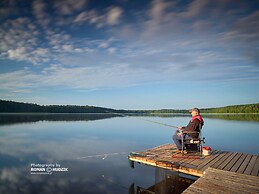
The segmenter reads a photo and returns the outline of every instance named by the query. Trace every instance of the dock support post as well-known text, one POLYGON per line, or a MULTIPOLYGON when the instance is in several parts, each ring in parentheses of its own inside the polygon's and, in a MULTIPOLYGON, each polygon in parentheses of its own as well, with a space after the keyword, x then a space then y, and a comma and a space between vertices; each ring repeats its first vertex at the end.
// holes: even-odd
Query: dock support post
POLYGON ((134 161, 128 159, 130 167, 133 168, 134 168, 134 161))

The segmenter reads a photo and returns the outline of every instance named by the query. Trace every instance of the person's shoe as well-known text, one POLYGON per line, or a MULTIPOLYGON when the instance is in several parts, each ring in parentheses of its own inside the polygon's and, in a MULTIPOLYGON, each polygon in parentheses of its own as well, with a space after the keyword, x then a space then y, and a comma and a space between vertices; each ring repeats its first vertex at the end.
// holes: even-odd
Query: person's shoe
MULTIPOLYGON (((182 152, 182 150, 178 150, 177 149, 176 154, 181 154, 182 152)), ((183 154, 187 154, 188 152, 185 150, 184 149, 183 154)))
POLYGON ((181 151, 180 149, 175 152, 178 154, 182 153, 182 149, 181 151))

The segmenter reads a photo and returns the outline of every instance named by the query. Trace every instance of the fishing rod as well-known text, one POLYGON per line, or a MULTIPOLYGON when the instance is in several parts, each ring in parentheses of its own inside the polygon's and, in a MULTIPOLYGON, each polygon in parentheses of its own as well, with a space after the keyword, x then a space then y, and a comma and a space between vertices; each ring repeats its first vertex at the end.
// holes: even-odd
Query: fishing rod
POLYGON ((128 152, 119 152, 115 153, 108 153, 95 155, 91 155, 79 157, 78 157, 74 159, 81 160, 79 159, 93 158, 102 157, 103 161, 104 160, 109 156, 116 155, 122 155, 130 153, 128 152))
MULTIPOLYGON (((109 156, 120 155, 128 154, 130 152, 119 152, 121 153, 117 152, 119 153, 108 153, 95 155, 91 155, 74 158, 77 160, 91 158, 95 158, 102 157, 103 161, 104 160, 109 156)), ((153 123, 164 126, 172 128, 178 128, 178 126, 175 126, 159 122, 147 119, 142 118, 134 117, 135 119, 142 120, 148 122, 153 123)), ((133 118, 128 115, 121 113, 106 111, 107 113, 119 115, 124 117, 128 117, 133 118)))
MULTIPOLYGON (((134 117, 135 118, 139 120, 147 121, 148 122, 158 124, 160 125, 169 127, 174 128, 178 128, 178 126, 175 126, 159 122, 147 119, 134 117)), ((131 116, 121 113, 111 112, 105 111, 108 113, 115 114, 125 117, 129 117, 131 116)))

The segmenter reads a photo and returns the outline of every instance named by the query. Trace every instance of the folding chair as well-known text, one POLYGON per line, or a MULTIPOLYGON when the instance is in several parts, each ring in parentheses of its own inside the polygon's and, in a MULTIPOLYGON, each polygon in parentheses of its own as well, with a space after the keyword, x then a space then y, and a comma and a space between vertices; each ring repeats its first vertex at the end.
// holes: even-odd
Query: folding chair
POLYGON ((183 134, 181 139, 182 149, 182 155, 184 155, 184 151, 186 150, 188 152, 200 152, 200 156, 202 159, 202 149, 204 142, 205 144, 205 139, 206 138, 202 137, 202 126, 203 125, 199 124, 199 132, 194 131, 192 132, 184 132, 183 130, 183 134), (190 135, 193 134, 198 134, 197 138, 192 138, 190 135), (185 138, 187 134, 188 135, 190 136, 187 138, 185 138))

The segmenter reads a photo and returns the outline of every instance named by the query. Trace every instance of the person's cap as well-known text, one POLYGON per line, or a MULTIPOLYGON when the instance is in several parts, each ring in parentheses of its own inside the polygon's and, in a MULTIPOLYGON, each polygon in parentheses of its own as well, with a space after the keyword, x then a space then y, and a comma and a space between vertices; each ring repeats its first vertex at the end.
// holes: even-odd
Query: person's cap
POLYGON ((189 110, 189 112, 193 112, 194 111, 198 113, 200 113, 200 110, 197 108, 191 108, 193 109, 189 110))

